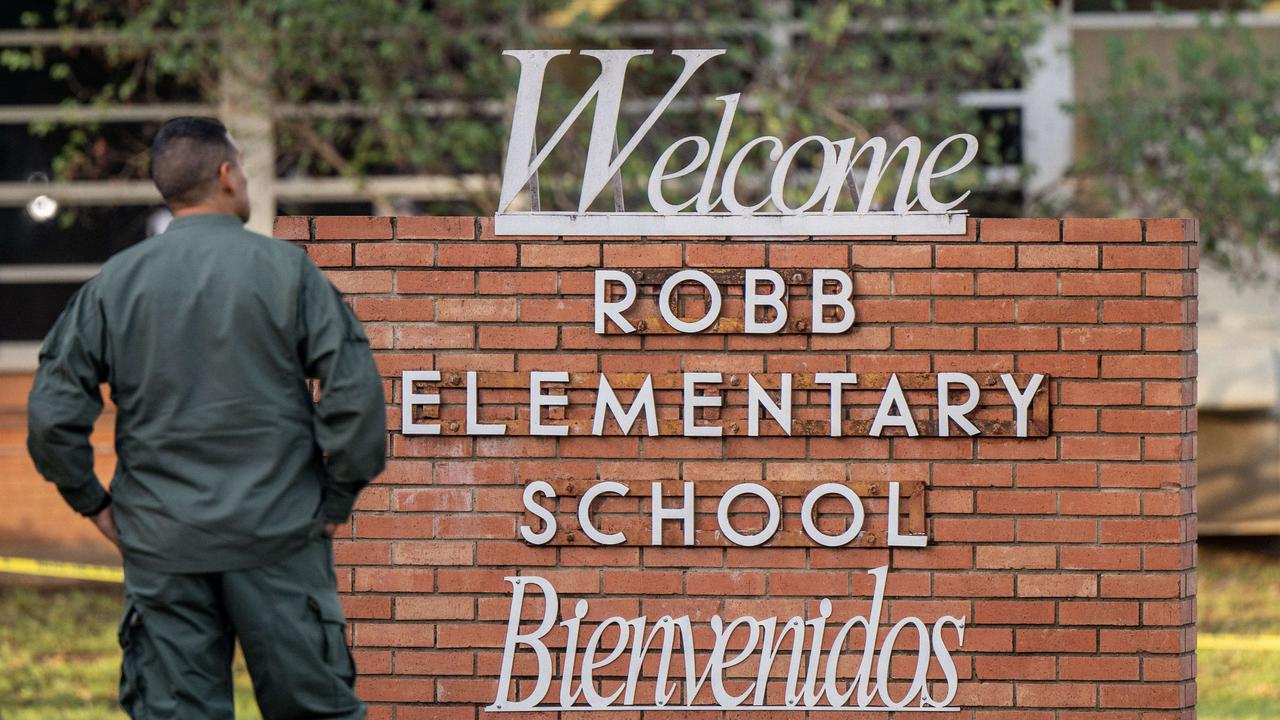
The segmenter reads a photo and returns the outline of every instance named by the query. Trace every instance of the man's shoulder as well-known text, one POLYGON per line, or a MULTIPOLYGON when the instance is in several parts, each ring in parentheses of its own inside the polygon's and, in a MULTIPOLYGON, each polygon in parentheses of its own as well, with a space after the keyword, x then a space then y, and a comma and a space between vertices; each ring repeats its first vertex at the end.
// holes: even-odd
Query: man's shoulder
POLYGON ((212 233, 221 238, 230 238, 253 245, 266 251, 293 258, 305 255, 305 251, 293 242, 276 238, 256 232, 240 224, 225 224, 210 228, 206 227, 201 228, 185 227, 177 230, 169 229, 138 245, 173 238, 183 238, 190 236, 197 241, 201 240, 204 233, 212 233))
MULTIPOLYGON (((103 265, 100 274, 110 276, 172 251, 178 251, 178 246, 185 241, 190 241, 185 230, 181 231, 167 230, 131 246, 111 256, 103 265)), ((220 234, 251 247, 255 253, 281 262, 298 263, 307 255, 304 249, 290 242, 261 234, 240 226, 217 229, 220 234)))
POLYGON ((266 252, 289 261, 300 262, 307 254, 303 248, 290 241, 276 238, 256 232, 244 227, 240 227, 236 231, 243 239, 266 252))
POLYGON ((107 276, 138 263, 151 254, 158 248, 158 243, 163 234, 161 233, 134 244, 110 256, 103 264, 97 277, 107 276))

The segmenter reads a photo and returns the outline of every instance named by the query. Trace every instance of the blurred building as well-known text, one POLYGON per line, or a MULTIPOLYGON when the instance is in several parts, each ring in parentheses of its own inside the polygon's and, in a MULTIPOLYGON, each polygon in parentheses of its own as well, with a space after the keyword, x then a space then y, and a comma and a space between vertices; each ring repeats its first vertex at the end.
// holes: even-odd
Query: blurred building
MULTIPOLYGON (((68 132, 89 126, 103 138, 100 163, 115 163, 110 147, 136 147, 162 119, 177 115, 227 112, 178 89, 162 103, 109 108, 63 106, 64 94, 44 71, 8 70, 0 93, 0 488, 8 508, 0 517, 0 553, 13 552, 20 538, 26 552, 55 556, 74 546, 74 554, 110 556, 88 527, 64 509, 52 488, 37 481, 25 452, 25 397, 39 342, 72 292, 109 256, 157 231, 165 220, 158 196, 145 179, 51 183, 52 162, 68 132), (30 135, 31 124, 63 122, 41 138, 30 135)), ((1240 288, 1221 272, 1205 267, 1201 281, 1200 504, 1203 533, 1280 533, 1280 312, 1280 297, 1274 289, 1240 288)), ((1097 92, 1106 72, 1104 47, 1111 37, 1135 36, 1156 51, 1171 53, 1178 36, 1197 27, 1197 11, 1218 9, 1220 0, 1163 3, 1172 12, 1152 13, 1150 3, 1130 2, 1131 11, 1116 12, 1110 0, 1061 0, 1046 18, 1044 34, 1030 51, 1037 68, 1023 86, 1013 89, 973 88, 962 101, 985 111, 1011 115, 1011 165, 987 167, 986 186, 1013 199, 1014 207, 1064 190, 1063 178, 1086 138, 1063 105, 1097 92)), ((369 186, 413 212, 414 202, 464 201, 476 186, 494 178, 418 175, 372 176, 364 184, 342 177, 272 176, 270 115, 249 120, 266 122, 265 140, 245 147, 259 201, 283 214, 370 214, 369 186)), ((112 42, 110 35, 22 28, 22 12, 50 6, 37 0, 15 0, 0 7, 0 49, 42 47, 76 58, 75 48, 98 49, 112 42)), ((634 43, 667 27, 609 21, 616 1, 584 0, 576 4, 634 43)), ((1241 14, 1241 23, 1280 46, 1280 9, 1271 2, 1265 11, 1241 14)), ((109 478, 112 463, 109 414, 99 424, 100 471, 109 478)), ((783 21, 774 30, 780 52, 804 29, 801 21, 783 21)), ((349 111, 316 103, 272 110, 276 113, 331 115, 349 111)), ((805 0, 773 0, 783 18, 796 17, 805 0)), ((264 131, 250 127, 241 139, 264 131)), ((264 226, 270 212, 256 214, 264 226)))
POLYGON ((1274 283, 1263 286, 1240 286, 1227 274, 1213 267, 1203 267, 1200 272, 1198 409, 1199 413, 1199 528, 1202 535, 1280 535, 1280 290, 1274 283))

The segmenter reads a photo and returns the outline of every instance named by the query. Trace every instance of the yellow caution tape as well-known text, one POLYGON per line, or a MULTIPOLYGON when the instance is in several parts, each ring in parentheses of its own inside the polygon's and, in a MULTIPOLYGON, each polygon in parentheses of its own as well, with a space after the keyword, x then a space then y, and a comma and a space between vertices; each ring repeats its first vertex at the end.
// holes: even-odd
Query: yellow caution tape
POLYGON ((41 560, 26 558, 0 556, 0 573, 7 573, 47 577, 119 583, 123 582, 124 577, 123 568, 117 567, 41 560))
POLYGON ((1212 650, 1276 651, 1280 651, 1280 635, 1274 634, 1247 635, 1239 634, 1212 633, 1199 634, 1197 644, 1199 649, 1212 650))

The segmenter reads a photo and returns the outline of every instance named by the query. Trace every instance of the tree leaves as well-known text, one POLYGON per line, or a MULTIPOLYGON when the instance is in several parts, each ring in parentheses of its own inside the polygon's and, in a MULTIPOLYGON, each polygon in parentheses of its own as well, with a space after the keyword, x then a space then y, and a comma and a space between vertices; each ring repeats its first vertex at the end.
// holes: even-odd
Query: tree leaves
POLYGON ((1142 37, 1114 38, 1107 49, 1110 71, 1101 97, 1075 108, 1093 144, 1073 174, 1077 180, 1075 210, 1091 214, 1135 214, 1145 216, 1191 216, 1200 219, 1203 244, 1211 256, 1236 270, 1239 277, 1261 275, 1260 253, 1280 250, 1280 152, 1280 53, 1261 46, 1253 32, 1240 26, 1234 15, 1219 20, 1203 16, 1198 29, 1179 37, 1171 61, 1161 64, 1158 58, 1144 51, 1142 37))
MULTIPOLYGON (((120 3, 56 0, 52 18, 83 28, 118 32, 120 41, 105 50, 111 80, 76 92, 79 102, 127 104, 170 100, 175 88, 217 104, 228 48, 261 48, 265 61, 251 67, 269 86, 277 110, 317 103, 349 109, 320 116, 280 118, 277 136, 280 174, 388 173, 497 174, 505 148, 506 122, 502 109, 514 92, 518 67, 500 51, 518 47, 649 47, 658 51, 628 82, 628 97, 660 94, 673 67, 668 51, 677 47, 724 47, 730 50, 698 76, 686 92, 706 101, 691 112, 670 112, 652 134, 652 148, 691 133, 712 135, 719 118, 716 96, 741 90, 755 105, 740 111, 730 146, 760 134, 780 134, 788 144, 808 134, 849 137, 920 135, 931 142, 958 131, 977 132, 987 161, 1000 162, 999 118, 982 128, 988 117, 957 100, 964 90, 1016 85, 1026 70, 1021 50, 1035 38, 1048 0, 821 0, 798 4, 800 15, 781 15, 770 0, 709 0, 693 3, 640 0, 615 4, 604 17, 579 13, 568 27, 544 27, 546 15, 570 4, 567 0, 461 0, 432 4, 403 0, 126 0, 120 3), (634 33, 627 23, 666 27, 670 32, 634 33)), ((546 118, 561 118, 596 72, 593 64, 568 62, 550 79, 543 105, 546 118)), ((570 137, 546 176, 544 192, 553 199, 580 169, 583 154, 570 137)), ((70 161, 86 149, 68 146, 63 169, 86 173, 92 164, 70 161)), ((643 191, 644 173, 624 168, 628 192, 643 191)), ((38 62, 32 52, 0 62, 38 62)), ((496 198, 482 197, 475 208, 491 207, 496 198)), ((55 72, 65 80, 76 74, 62 66, 55 72)))

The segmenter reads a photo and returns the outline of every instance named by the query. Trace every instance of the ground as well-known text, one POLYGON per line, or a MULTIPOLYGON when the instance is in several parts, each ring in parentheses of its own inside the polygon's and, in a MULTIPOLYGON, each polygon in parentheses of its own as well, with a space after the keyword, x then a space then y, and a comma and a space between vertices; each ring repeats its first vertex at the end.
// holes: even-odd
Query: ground
POLYGON ((1280 539, 1272 538, 1264 543, 1245 541, 1201 543, 1198 579, 1198 683, 1199 717, 1203 720, 1274 720, 1280 713, 1280 551, 1280 539))
MULTIPOLYGON (((0 718, 6 720, 126 720, 116 702, 120 660, 116 631, 123 606, 118 585, 41 591, 3 586, 4 576, 0 575, 0 616, 6 619, 0 630, 0 718)), ((236 716, 240 719, 260 719, 242 659, 236 658, 236 716)))
MULTIPOLYGON (((36 591, 6 584, 6 577, 0 574, 0 618, 6 619, 0 630, 0 716, 7 720, 96 720, 125 718, 115 704, 119 659, 115 633, 122 606, 117 586, 36 591)), ((1274 720, 1280 707, 1280 566, 1279 541, 1203 542, 1200 554, 1199 591, 1199 717, 1203 720, 1274 720)), ((238 719, 260 718, 242 662, 236 661, 236 702, 238 719)))

